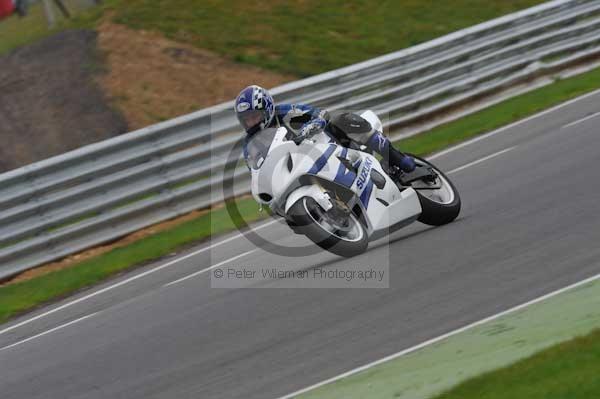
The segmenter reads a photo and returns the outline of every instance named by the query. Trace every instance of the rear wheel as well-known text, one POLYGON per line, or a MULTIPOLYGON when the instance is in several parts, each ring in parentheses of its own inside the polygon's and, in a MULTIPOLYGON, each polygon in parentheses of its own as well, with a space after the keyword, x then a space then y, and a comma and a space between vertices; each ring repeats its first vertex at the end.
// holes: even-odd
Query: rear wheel
POLYGON ((335 201, 333 210, 325 211, 312 197, 302 197, 289 209, 288 214, 293 220, 296 232, 304 235, 323 249, 343 257, 351 257, 366 251, 368 244, 368 235, 365 227, 353 212, 344 212, 335 201))
POLYGON ((445 174, 432 164, 424 159, 411 155, 415 160, 418 167, 424 167, 431 168, 435 173, 435 178, 420 180, 410 183, 417 193, 422 207, 422 213, 417 220, 428 225, 438 226, 450 223, 458 217, 461 207, 461 200, 458 191, 452 182, 445 174))

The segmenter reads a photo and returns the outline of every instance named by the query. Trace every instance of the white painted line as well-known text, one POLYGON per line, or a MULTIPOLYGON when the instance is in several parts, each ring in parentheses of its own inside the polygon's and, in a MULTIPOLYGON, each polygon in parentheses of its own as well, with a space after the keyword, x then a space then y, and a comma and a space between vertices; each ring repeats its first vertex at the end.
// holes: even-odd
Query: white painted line
POLYGON ((364 371, 373 367, 416 351, 425 347, 436 343, 475 327, 497 319, 508 314, 518 311, 524 308, 543 301, 572 289, 576 288, 594 281, 600 279, 600 274, 591 277, 573 284, 544 295, 504 311, 457 329, 432 339, 423 342, 419 344, 388 356, 331 378, 279 398, 277 399, 290 399, 325 385, 364 371))
POLYGON ((584 122, 595 117, 600 115, 600 112, 595 112, 597 113, 592 114, 580 119, 570 123, 562 127, 562 129, 568 128, 584 122))
MULTIPOLYGON (((180 258, 175 259, 163 265, 120 282, 58 307, 27 320, 11 326, 0 331, 0 335, 44 317, 88 299, 96 296, 160 270, 202 252, 213 248, 234 240, 240 238, 243 234, 238 234, 211 246, 206 247, 180 258)), ((432 155, 426 159, 432 160, 474 143, 490 137, 531 120, 555 111, 579 101, 600 93, 599 89, 558 105, 549 109, 496 130, 467 141, 432 155)), ((273 220, 255 228, 257 230, 268 226, 278 221, 273 220)))
POLYGON ((595 95, 600 94, 600 89, 576 98, 565 102, 541 112, 498 129, 474 138, 434 154, 427 158, 429 160, 435 159, 462 148, 500 133, 527 122, 548 114, 582 100, 595 95))
MULTIPOLYGON (((171 282, 164 285, 164 287, 170 286, 184 281, 223 265, 231 262, 247 255, 256 251, 256 247, 255 249, 248 251, 221 262, 217 264, 201 270, 179 279, 171 282)), ((467 164, 460 167, 447 172, 447 174, 455 173, 462 170, 478 164, 485 161, 493 158, 513 150, 517 146, 515 146, 497 152, 467 164)))
MULTIPOLYGON (((173 265, 181 261, 197 255, 198 254, 222 245, 235 239, 239 239, 243 235, 240 233, 234 236, 207 247, 204 247, 187 255, 177 258, 157 267, 142 273, 136 275, 77 299, 60 306, 24 321, 6 328, 0 331, 0 335, 8 332, 39 319, 82 302, 106 292, 129 283, 173 265)), ((279 221, 275 219, 254 228, 254 231, 262 229, 279 221)))
POLYGON ((517 147, 515 146, 497 152, 464 165, 460 167, 454 169, 446 173, 447 174, 452 174, 478 164, 513 150, 513 149, 517 147))
MULTIPOLYGON (((227 243, 238 239, 243 236, 243 233, 239 233, 227 239, 220 241, 215 244, 208 247, 208 249, 212 249, 227 243)), ((275 219, 254 228, 251 230, 256 231, 262 229, 271 225, 278 222, 279 220, 280 219, 275 219)), ((207 248, 202 249, 206 251, 207 248)))
POLYGON ((100 312, 96 312, 77 319, 46 331, 10 345, 0 348, 0 352, 5 350, 11 348, 18 346, 22 344, 38 338, 69 326, 89 318, 93 316, 98 314, 100 312))
POLYGON ((231 262, 247 255, 256 251, 257 251, 257 247, 255 249, 248 251, 216 264, 209 267, 201 270, 179 279, 169 283, 165 284, 164 287, 176 284, 204 273, 218 267, 231 262))

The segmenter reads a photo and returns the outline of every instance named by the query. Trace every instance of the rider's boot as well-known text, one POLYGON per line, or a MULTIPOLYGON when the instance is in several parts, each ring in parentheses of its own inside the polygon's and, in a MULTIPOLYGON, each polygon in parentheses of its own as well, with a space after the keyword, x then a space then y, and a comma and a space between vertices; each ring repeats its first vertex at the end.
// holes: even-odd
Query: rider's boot
POLYGON ((383 158, 390 166, 394 166, 406 173, 413 172, 416 166, 414 159, 410 156, 403 153, 394 148, 389 139, 380 132, 376 131, 369 139, 366 145, 370 149, 380 154, 383 158))

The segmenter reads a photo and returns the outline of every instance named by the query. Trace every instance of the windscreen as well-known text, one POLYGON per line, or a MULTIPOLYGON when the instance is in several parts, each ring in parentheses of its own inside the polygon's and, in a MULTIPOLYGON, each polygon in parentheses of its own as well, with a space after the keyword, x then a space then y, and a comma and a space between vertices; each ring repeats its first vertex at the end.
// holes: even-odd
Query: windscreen
POLYGON ((249 166, 253 169, 259 169, 264 161, 266 157, 277 131, 277 128, 268 128, 270 129, 265 129, 258 132, 251 137, 247 145, 248 161, 249 166))

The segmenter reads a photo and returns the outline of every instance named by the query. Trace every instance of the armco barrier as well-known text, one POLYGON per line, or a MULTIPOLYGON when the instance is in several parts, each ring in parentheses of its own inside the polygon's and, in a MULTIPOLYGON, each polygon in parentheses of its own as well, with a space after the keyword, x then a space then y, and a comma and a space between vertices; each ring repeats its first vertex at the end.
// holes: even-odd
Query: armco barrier
MULTIPOLYGON (((220 188, 226 158, 240 134, 230 103, 225 103, 98 143, 0 175, 0 279, 92 246, 107 242, 144 227, 223 200, 220 188)), ((272 90, 277 101, 310 102, 329 109, 376 109, 389 115, 389 125, 404 126, 486 94, 521 83, 544 72, 551 72, 600 54, 600 0, 557 0, 459 31, 426 43, 313 77, 283 85, 272 90)), ((249 178, 244 167, 237 172, 242 179, 249 178)))

